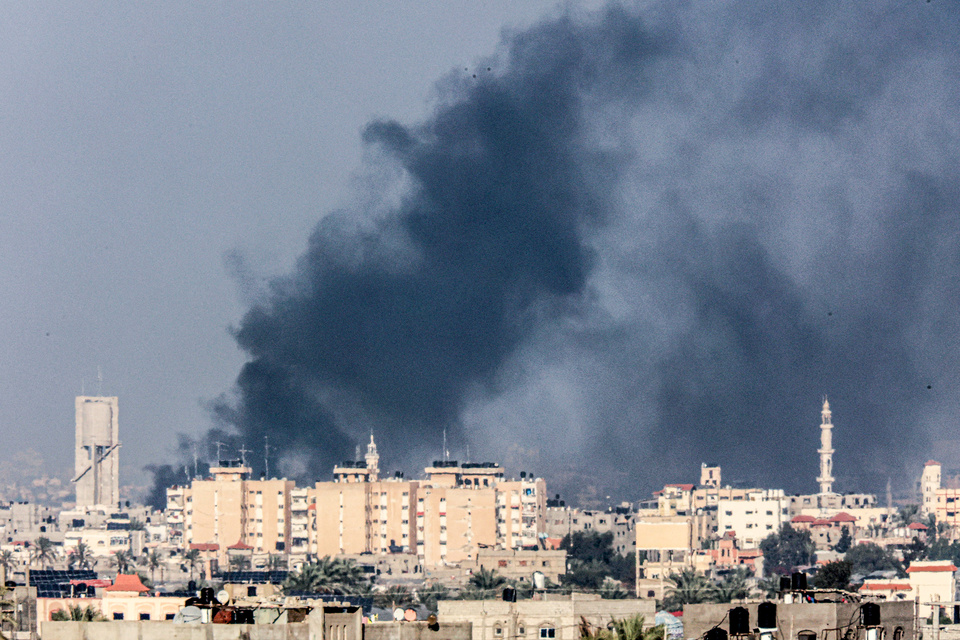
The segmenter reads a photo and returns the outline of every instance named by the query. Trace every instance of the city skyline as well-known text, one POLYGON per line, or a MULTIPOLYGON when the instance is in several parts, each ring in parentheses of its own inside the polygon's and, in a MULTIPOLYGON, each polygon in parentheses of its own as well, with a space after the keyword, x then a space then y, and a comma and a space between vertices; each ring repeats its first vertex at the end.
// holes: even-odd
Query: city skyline
POLYGON ((0 382, 7 403, 0 434, 35 433, 30 442, 57 469, 68 464, 71 399, 103 368, 102 392, 122 402, 123 484, 146 464, 179 464, 178 433, 206 448, 221 436, 254 449, 270 435, 277 476, 318 477, 375 431, 384 452, 383 469, 421 467, 449 438, 451 451, 532 466, 562 493, 591 481, 594 491, 627 499, 708 459, 756 485, 808 492, 817 472, 817 402, 827 394, 835 414, 831 478, 838 490, 880 492, 889 477, 908 490, 918 463, 932 455, 960 460, 954 426, 960 412, 958 325, 957 108, 958 12, 942 3, 848 7, 777 7, 747 1, 718 7, 576 3, 561 10, 546 2, 483 10, 442 3, 388 11, 195 7, 119 12, 79 3, 58 11, 9 6, 2 12, 7 59, 0 178, 8 188, 0 294, 10 301, 0 325, 10 340, 0 382))

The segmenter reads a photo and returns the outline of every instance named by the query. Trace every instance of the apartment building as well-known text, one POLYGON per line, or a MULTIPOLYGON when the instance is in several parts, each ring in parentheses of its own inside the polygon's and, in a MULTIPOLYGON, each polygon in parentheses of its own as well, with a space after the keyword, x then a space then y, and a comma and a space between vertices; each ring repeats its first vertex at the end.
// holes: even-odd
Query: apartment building
POLYGON ((291 536, 291 494, 294 489, 293 481, 282 479, 248 480, 251 469, 237 460, 221 462, 210 470, 211 478, 193 481, 189 487, 173 487, 167 490, 167 514, 171 539, 183 547, 193 544, 217 545, 217 560, 226 562, 227 547, 240 543, 251 547, 254 553, 285 553, 291 536))
POLYGON ((783 490, 760 489, 747 492, 741 499, 722 499, 717 502, 717 522, 719 535, 734 534, 740 543, 740 547, 745 549, 758 548, 761 541, 769 535, 779 532, 781 526, 789 517, 789 511, 783 490))

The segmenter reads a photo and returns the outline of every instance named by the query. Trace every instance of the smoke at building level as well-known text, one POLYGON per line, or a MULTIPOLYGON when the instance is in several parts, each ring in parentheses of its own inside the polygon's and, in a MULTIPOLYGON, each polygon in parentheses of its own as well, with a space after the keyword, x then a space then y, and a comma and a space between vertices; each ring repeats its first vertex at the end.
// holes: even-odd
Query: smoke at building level
POLYGON ((606 492, 634 499, 660 481, 690 480, 702 459, 721 462, 725 476, 797 490, 814 490, 820 402, 827 393, 834 409, 838 488, 879 490, 887 477, 902 478, 958 416, 960 253, 958 10, 948 3, 769 3, 760 1, 714 4, 665 2, 637 10, 614 7, 590 16, 571 12, 505 37, 500 51, 477 68, 443 79, 433 116, 418 124, 375 121, 363 132, 372 169, 358 206, 322 216, 294 273, 275 281, 236 327, 236 341, 250 355, 233 391, 211 405, 219 426, 250 446, 269 434, 279 473, 320 479, 373 428, 385 459, 412 464, 438 455, 444 429, 455 455, 469 446, 475 457, 500 459, 511 446, 530 451, 529 467, 551 479, 551 468, 580 470, 555 480, 587 474, 606 492))

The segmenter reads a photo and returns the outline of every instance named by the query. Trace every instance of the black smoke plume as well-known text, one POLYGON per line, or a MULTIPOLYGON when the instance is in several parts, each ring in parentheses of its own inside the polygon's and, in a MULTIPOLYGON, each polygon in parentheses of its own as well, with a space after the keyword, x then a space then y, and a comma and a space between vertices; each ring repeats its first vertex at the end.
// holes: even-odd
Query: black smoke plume
POLYGON ((725 478, 814 492, 821 399, 828 394, 834 409, 837 489, 879 490, 888 477, 906 487, 932 441, 950 439, 958 408, 960 265, 958 9, 950 3, 664 3, 634 10, 616 6, 591 15, 572 12, 504 37, 502 50, 475 73, 455 73, 441 84, 434 116, 417 125, 375 121, 364 132, 372 163, 383 169, 362 206, 329 214, 320 221, 293 275, 277 281, 235 330, 238 343, 250 356, 232 395, 215 402, 215 417, 248 444, 270 436, 286 473, 317 480, 373 428, 385 458, 416 460, 438 453, 444 428, 455 448, 545 474, 554 487, 636 499, 664 482, 695 481, 700 461, 722 463, 725 478))

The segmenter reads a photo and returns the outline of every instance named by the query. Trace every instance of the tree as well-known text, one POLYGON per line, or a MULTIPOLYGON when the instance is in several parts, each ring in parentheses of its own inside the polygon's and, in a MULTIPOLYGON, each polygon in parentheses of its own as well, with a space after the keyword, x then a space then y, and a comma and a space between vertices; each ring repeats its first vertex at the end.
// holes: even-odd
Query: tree
POLYGON ((781 528, 780 532, 769 535, 760 543, 760 549, 763 555, 766 569, 777 573, 790 573, 800 566, 812 564, 816 547, 809 531, 803 531, 795 529, 788 523, 781 528))
POLYGON ((91 564, 91 556, 89 548, 86 544, 81 541, 71 550, 68 556, 68 565, 71 569, 75 566, 81 569, 89 569, 91 564))
MULTIPOLYGON (((960 566, 960 548, 960 541, 951 541, 940 536, 924 548, 923 552, 915 557, 909 557, 905 549, 904 560, 909 562, 914 559, 937 560, 951 560, 956 566, 960 566)), ((912 545, 907 549, 913 552, 912 545)))
POLYGON ((241 571, 248 570, 251 565, 250 558, 245 555, 232 554, 229 558, 229 563, 231 571, 241 571))
POLYGON ((163 558, 161 553, 154 549, 149 552, 146 556, 146 565, 150 572, 150 579, 152 583, 154 581, 156 569, 161 568, 161 581, 163 573, 162 571, 163 563, 163 558))
POLYGON ((566 573, 561 576, 561 580, 564 585, 589 590, 596 590, 600 588, 606 579, 610 578, 611 571, 609 565, 599 560, 586 561, 576 559, 569 560, 566 573))
POLYGON ((197 549, 191 549, 184 552, 183 555, 184 561, 188 564, 190 573, 190 580, 193 581, 195 568, 200 560, 200 551, 197 549))
POLYGON ((7 640, 7 636, 2 632, 9 629, 14 630, 18 622, 15 613, 17 604, 10 596, 11 589, 0 584, 0 631, 0 640, 7 640))
POLYGON ((0 566, 2 566, 4 570, 5 574, 9 574, 10 570, 14 567, 14 562, 13 553, 8 550, 0 552, 0 566))
POLYGON ((834 547, 835 552, 843 554, 847 552, 852 545, 853 539, 847 526, 843 526, 840 537, 834 547))
POLYGON ((279 555, 269 554, 267 558, 266 569, 269 571, 277 571, 285 569, 285 560, 283 556, 279 555))
POLYGON ((581 640, 664 640, 665 630, 663 624, 645 628, 645 619, 641 614, 631 618, 611 620, 607 628, 594 627, 584 619, 581 619, 580 628, 581 640))
POLYGON ((507 579, 495 571, 481 567, 481 569, 471 575, 466 588, 462 590, 460 595, 462 599, 475 599, 479 600, 496 598, 500 596, 501 589, 512 585, 507 579))
POLYGON ((845 560, 852 564, 852 574, 867 575, 880 571, 896 571, 903 574, 903 568, 901 564, 892 554, 873 542, 865 542, 853 546, 845 555, 845 560))
POLYGON ((413 594, 408 587, 398 585, 394 585, 382 592, 374 594, 373 601, 375 606, 386 609, 393 609, 397 607, 401 607, 406 608, 413 604, 415 599, 413 594))
POLYGON ((300 572, 290 575, 283 585, 286 592, 329 593, 344 595, 356 593, 361 590, 369 590, 369 582, 364 575, 360 566, 352 560, 326 556, 311 564, 304 565, 300 572))
POLYGON ((620 582, 609 577, 605 579, 598 592, 602 599, 624 599, 629 598, 629 593, 625 590, 620 582))
POLYGON ((54 556, 54 546, 52 541, 45 537, 41 536, 35 542, 32 554, 33 560, 39 562, 42 568, 45 568, 47 564, 53 560, 54 556))
POLYGON ((814 577, 814 584, 817 589, 833 589, 848 590, 850 587, 850 580, 853 566, 851 562, 844 560, 827 563, 818 570, 814 577))
POLYGON ((668 611, 676 611, 682 609, 683 604, 693 604, 713 602, 716 596, 716 587, 708 578, 692 569, 685 569, 680 573, 671 574, 668 579, 670 585, 666 591, 663 601, 663 608, 668 611))
POLYGON ((737 600, 743 600, 749 597, 751 589, 748 583, 751 574, 745 567, 739 567, 725 574, 716 588, 714 602, 727 603, 737 600))
POLYGON ((423 588, 417 589, 417 597, 420 603, 433 613, 438 611, 437 601, 442 600, 449 599, 450 593, 446 587, 438 583, 423 586, 423 588))
POLYGON ((114 554, 113 563, 119 574, 125 574, 130 573, 131 568, 135 566, 134 559, 130 551, 126 550, 119 550, 114 554))
POLYGON ((70 605, 67 610, 59 609, 53 612, 51 619, 55 621, 102 621, 106 620, 105 616, 91 605, 84 608, 78 605, 70 605))

